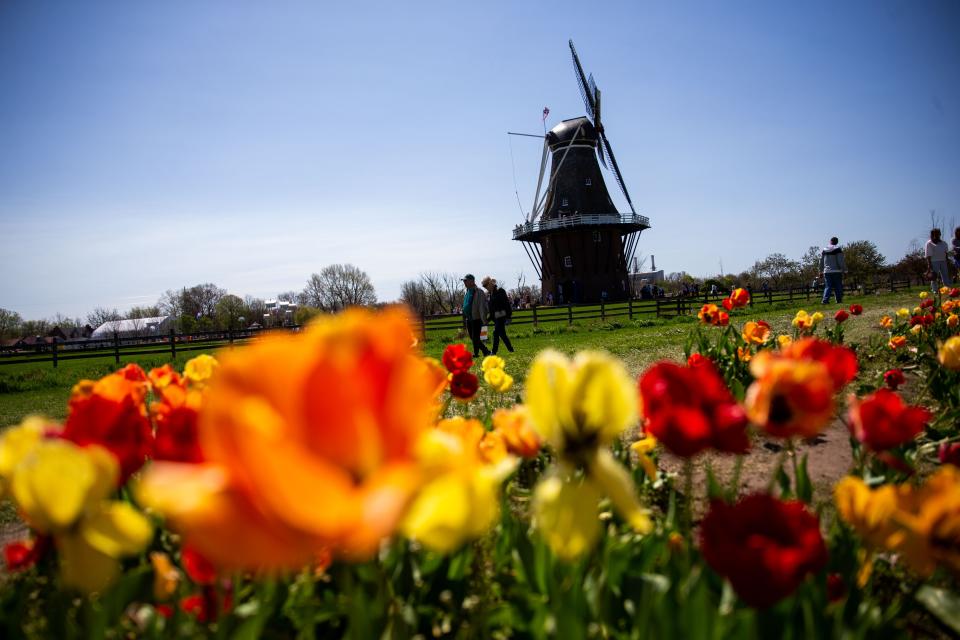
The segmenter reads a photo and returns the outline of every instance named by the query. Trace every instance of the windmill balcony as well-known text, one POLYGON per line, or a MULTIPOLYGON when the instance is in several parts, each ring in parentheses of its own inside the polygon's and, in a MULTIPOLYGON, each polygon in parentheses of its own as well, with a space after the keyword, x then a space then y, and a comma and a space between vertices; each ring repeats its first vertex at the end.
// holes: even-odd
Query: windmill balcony
POLYGON ((558 230, 567 230, 576 228, 608 226, 620 226, 624 234, 642 230, 650 227, 649 220, 646 216, 635 214, 577 214, 539 220, 518 225, 513 229, 513 240, 532 241, 546 233, 558 230))

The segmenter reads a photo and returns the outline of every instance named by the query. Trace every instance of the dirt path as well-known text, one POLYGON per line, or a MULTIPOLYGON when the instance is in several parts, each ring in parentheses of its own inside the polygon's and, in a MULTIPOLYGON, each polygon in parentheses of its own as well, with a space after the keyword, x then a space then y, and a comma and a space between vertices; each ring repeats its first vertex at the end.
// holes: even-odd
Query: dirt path
MULTIPOLYGON (((832 502, 833 486, 851 469, 852 457, 848 431, 840 420, 835 420, 822 434, 813 440, 799 443, 795 453, 801 458, 808 454, 807 470, 814 489, 813 505, 832 502)), ((749 454, 744 458, 739 485, 740 495, 765 491, 782 451, 783 441, 771 438, 755 437, 749 454)), ((728 485, 732 480, 735 463, 735 455, 709 453, 699 457, 695 462, 694 489, 694 498, 696 502, 696 513, 701 514, 706 507, 707 488, 706 471, 708 464, 712 467, 713 474, 721 484, 728 485)), ((682 475, 684 467, 683 459, 666 452, 661 457, 660 465, 663 470, 682 475)), ((792 462, 788 456, 784 464, 784 468, 792 478, 792 462)))

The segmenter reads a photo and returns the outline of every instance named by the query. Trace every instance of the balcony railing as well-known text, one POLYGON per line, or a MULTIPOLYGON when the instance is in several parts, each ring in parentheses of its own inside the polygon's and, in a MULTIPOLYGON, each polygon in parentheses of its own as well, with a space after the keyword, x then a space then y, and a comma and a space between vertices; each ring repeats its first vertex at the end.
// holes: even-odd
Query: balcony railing
POLYGON ((539 220, 518 225, 513 229, 513 238, 516 240, 528 235, 551 230, 572 228, 580 226, 629 225, 649 228, 649 219, 645 216, 634 214, 576 214, 561 217, 539 220))

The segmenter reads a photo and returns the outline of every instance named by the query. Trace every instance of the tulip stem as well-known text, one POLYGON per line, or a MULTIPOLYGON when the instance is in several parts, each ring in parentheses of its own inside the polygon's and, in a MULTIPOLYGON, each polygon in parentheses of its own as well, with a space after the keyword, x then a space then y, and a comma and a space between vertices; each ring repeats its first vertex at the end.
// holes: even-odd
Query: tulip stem
POLYGON ((782 470, 786 455, 787 455, 787 448, 785 447, 781 449, 767 485, 766 490, 766 494, 772 494, 775 485, 776 485, 780 471, 782 470))
POLYGON ((693 476, 694 470, 692 458, 686 458, 684 466, 684 495, 685 503, 684 514, 687 533, 692 532, 693 528, 693 476))
POLYGON ((740 479, 743 465, 744 455, 736 455, 735 463, 730 485, 728 492, 730 501, 735 502, 739 493, 740 479))

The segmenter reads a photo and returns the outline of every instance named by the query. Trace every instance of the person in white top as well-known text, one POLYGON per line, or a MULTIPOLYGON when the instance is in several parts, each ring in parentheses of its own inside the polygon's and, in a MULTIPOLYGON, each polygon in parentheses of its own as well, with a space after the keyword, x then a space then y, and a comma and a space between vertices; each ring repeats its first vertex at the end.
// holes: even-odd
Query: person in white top
POLYGON ((952 283, 948 271, 947 259, 948 245, 941 238, 941 230, 936 228, 931 230, 930 235, 930 240, 926 241, 924 254, 928 264, 929 271, 932 275, 931 287, 935 289, 938 278, 944 286, 952 283))

